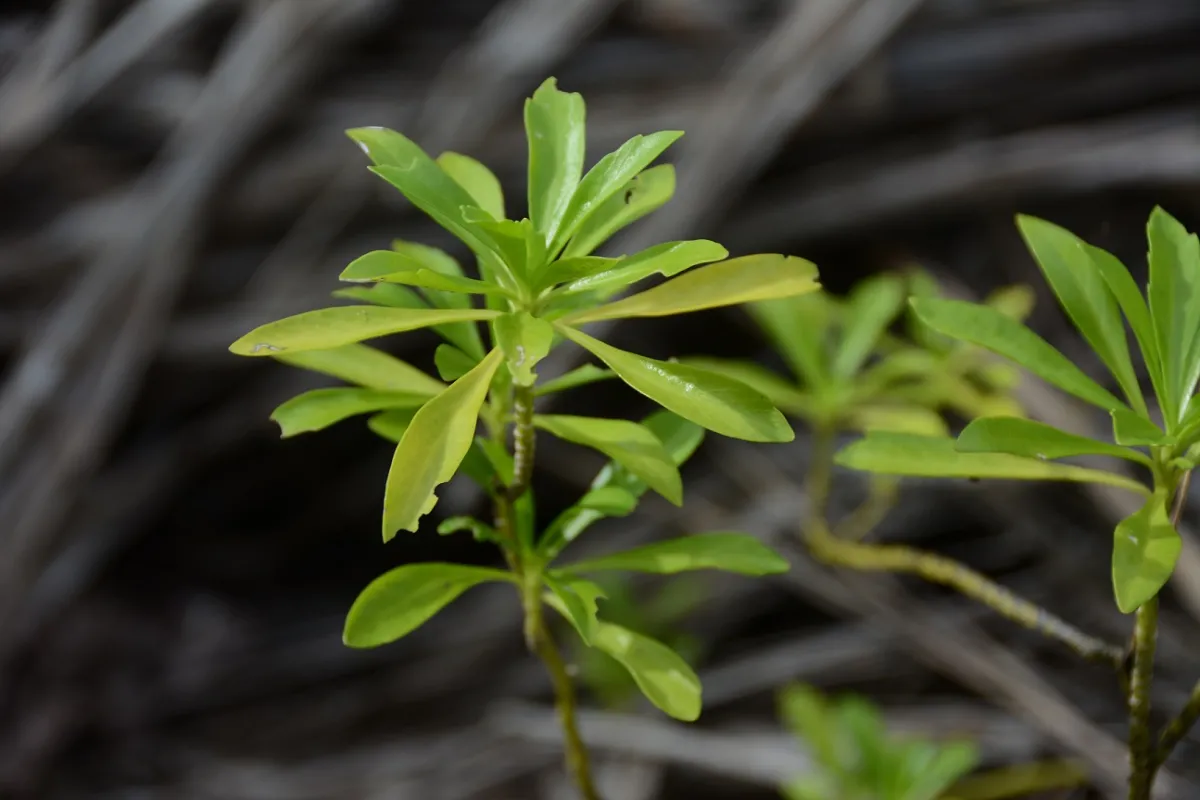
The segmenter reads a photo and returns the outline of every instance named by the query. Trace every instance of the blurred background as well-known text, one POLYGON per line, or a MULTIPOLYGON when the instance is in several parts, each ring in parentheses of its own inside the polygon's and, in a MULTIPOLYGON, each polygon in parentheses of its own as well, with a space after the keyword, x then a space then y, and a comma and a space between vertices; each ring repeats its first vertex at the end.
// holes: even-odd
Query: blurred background
MULTIPOLYGON (((398 236, 459 250, 373 175, 343 129, 376 124, 405 131, 430 151, 461 150, 493 166, 520 212, 526 167, 520 103, 548 74, 588 100, 589 163, 634 134, 681 127, 688 135, 667 154, 680 173, 675 200, 612 243, 618 253, 666 239, 712 237, 736 253, 779 251, 814 259, 834 293, 878 270, 921 264, 963 298, 1028 281, 1039 291, 1031 325, 1096 376, 1099 372, 1042 283, 1011 222, 1016 211, 1041 215, 1118 254, 1144 280, 1144 219, 1157 202, 1194 229, 1200 217, 1200 3, 1190 0, 333 0, 4 0, 0 23, 0 797, 212 798, 222 800, 566 798, 546 680, 522 648, 518 607, 504 590, 476 589, 410 638, 381 650, 353 652, 339 642, 344 612, 366 582, 394 565, 432 558, 491 563, 488 547, 427 532, 380 544, 377 525, 390 448, 357 420, 283 442, 267 415, 284 398, 326 382, 317 375, 228 355, 227 344, 259 323, 326 304, 347 261, 398 236)), ((747 529, 787 549, 796 567, 776 579, 699 578, 674 598, 634 583, 622 588, 684 644, 705 685, 705 715, 686 727, 592 685, 584 724, 610 798, 775 798, 780 780, 805 771, 805 752, 776 720, 776 690, 791 679, 873 697, 898 731, 975 737, 989 766, 1060 754, 1082 760, 1098 787, 1068 796, 1111 796, 1123 770, 1124 713, 1111 674, 920 583, 829 573, 791 546, 808 443, 802 428, 794 444, 757 448, 712 436, 685 470, 686 508, 647 499, 636 516, 597 527, 581 551, 700 530, 747 529)), ((926 482, 909 484, 880 535, 953 554, 1089 629, 1122 641, 1130 624, 1114 610, 1108 576, 1112 523, 1128 512, 1119 497, 1082 487, 926 482)), ((766 357, 764 343, 739 310, 620 324, 612 341, 643 353, 766 357)), ((1200 561, 1190 529, 1183 561, 1165 597, 1156 703, 1174 709, 1200 672, 1200 561)), ((535 484, 546 516, 572 502, 600 465, 590 454, 543 439, 535 484)), ((1105 419, 1031 383, 1020 390, 1031 415, 1081 432, 1103 432, 1105 419)), ((620 386, 603 384, 561 398, 569 412, 639 417, 649 406, 620 386)), ((1165 796, 1200 797, 1200 745, 1181 747, 1165 796)), ((387 347, 430 369, 434 337, 412 333, 387 347)), ((481 498, 456 481, 437 512, 469 513, 481 498)), ((860 491, 855 477, 843 475, 835 505, 860 491)))

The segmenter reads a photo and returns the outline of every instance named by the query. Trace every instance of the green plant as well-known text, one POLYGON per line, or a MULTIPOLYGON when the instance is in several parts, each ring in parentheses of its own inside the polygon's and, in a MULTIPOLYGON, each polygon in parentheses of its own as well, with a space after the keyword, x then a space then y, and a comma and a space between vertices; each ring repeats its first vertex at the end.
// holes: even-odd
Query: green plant
MULTIPOLYGON (((1129 711, 1130 800, 1149 799, 1157 770, 1200 715, 1200 682, 1184 707, 1153 742, 1149 719, 1149 688, 1153 673, 1159 593, 1172 573, 1182 547, 1177 527, 1200 443, 1200 405, 1194 397, 1200 370, 1200 243, 1165 211, 1156 207, 1148 222, 1149 278, 1145 298, 1120 260, 1047 221, 1021 216, 1016 222, 1043 274, 1070 319, 1111 374, 1124 399, 1104 388, 1028 328, 984 305, 921 297, 910 302, 921 322, 942 335, 988 349, 1085 402, 1103 409, 1111 417, 1112 441, 1093 440, 1026 419, 987 416, 970 422, 957 438, 874 432, 837 454, 837 464, 886 476, 927 476, 1094 482, 1120 487, 1141 497, 1141 507, 1114 528, 1111 577, 1118 609, 1135 615, 1130 660, 1123 648, 1098 641, 1055 619, 1050 629, 1035 625, 1087 655, 1111 662, 1120 673, 1129 711), (1144 477, 1137 481, 1120 472, 1063 464, 1062 459, 1084 455, 1121 459, 1140 467, 1144 477), (1126 322, 1134 335, 1158 407, 1153 409, 1143 393, 1127 341, 1126 322)), ((956 586, 1002 610, 1012 596, 975 574, 956 586)), ((1050 616, 1031 604, 1016 600, 1026 614, 1050 616)), ((934 558, 950 572, 966 570, 946 559, 934 558)))
POLYGON ((336 293, 367 304, 314 310, 258 327, 230 346, 234 354, 269 357, 345 379, 356 386, 311 391, 285 403, 273 414, 286 435, 319 429, 350 416, 371 413, 370 427, 398 442, 386 482, 382 532, 385 543, 401 530, 414 531, 437 502, 436 489, 461 470, 484 486, 494 503, 490 522, 466 517, 443 520, 440 533, 466 532, 500 547, 508 569, 441 563, 410 564, 387 572, 363 590, 348 614, 343 639, 352 647, 375 647, 407 635, 470 587, 492 581, 515 586, 524 612, 526 642, 550 673, 564 733, 568 768, 586 798, 595 798, 585 750, 576 728, 572 681, 543 618, 544 604, 563 614, 588 645, 605 651, 623 665, 649 700, 675 718, 694 719, 700 711, 700 685, 684 661, 662 644, 596 617, 603 590, 583 575, 614 570, 669 574, 711 567, 751 575, 784 571, 787 563, 752 537, 723 531, 667 541, 584 562, 559 565, 560 552, 597 518, 628 515, 648 487, 677 505, 683 500, 678 464, 698 442, 698 427, 752 441, 789 441, 795 436, 781 413, 761 393, 715 372, 623 351, 582 332, 587 323, 611 319, 664 316, 815 291, 817 270, 809 261, 780 255, 755 255, 726 260, 727 250, 708 240, 668 242, 622 258, 592 255, 608 237, 668 201, 675 185, 671 166, 649 166, 681 133, 669 131, 634 137, 583 173, 585 135, 583 98, 558 90, 550 78, 526 101, 524 114, 529 149, 528 218, 508 220, 499 181, 484 165, 462 154, 446 153, 433 160, 407 137, 378 127, 348 131, 371 160, 373 171, 469 248, 476 258, 479 277, 468 277, 450 254, 405 240, 354 260, 340 278, 360 285, 336 293), (582 499, 539 532, 530 485, 538 430, 598 451, 613 459, 582 499), (669 411, 639 424, 632 421, 534 413, 534 397, 614 376, 669 411), (435 355, 440 381, 362 341, 429 326, 445 339, 435 355), (552 349, 566 341, 584 347, 608 369, 588 365, 556 380, 539 382, 538 365, 552 349), (671 280, 615 301, 616 293, 656 274, 671 280), (478 323, 486 323, 490 345, 485 347, 478 323))

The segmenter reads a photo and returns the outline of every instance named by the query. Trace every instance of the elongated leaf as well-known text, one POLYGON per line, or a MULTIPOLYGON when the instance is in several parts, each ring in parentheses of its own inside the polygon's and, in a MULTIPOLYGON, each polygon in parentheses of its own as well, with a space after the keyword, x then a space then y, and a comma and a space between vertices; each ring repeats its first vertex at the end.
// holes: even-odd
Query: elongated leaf
POLYGON ((834 318, 834 308, 824 293, 814 292, 809 294, 787 298, 770 300, 750 305, 746 308, 767 334, 776 348, 787 362, 798 379, 810 390, 819 391, 829 383, 831 367, 826 356, 826 337, 834 318))
POLYGON ((1200 241, 1162 208, 1156 207, 1150 217, 1148 224, 1150 278, 1148 291, 1150 312, 1153 321, 1168 396, 1163 399, 1164 414, 1171 428, 1179 421, 1186 403, 1193 393, 1200 370, 1200 349, 1195 346, 1200 328, 1200 241))
POLYGON ((301 433, 320 430, 349 417, 383 409, 419 407, 429 399, 430 395, 362 388, 337 387, 308 391, 285 402, 274 410, 270 417, 280 426, 284 439, 301 433))
POLYGON ((673 197, 676 184, 674 165, 664 164, 644 170, 633 178, 618 192, 597 208, 579 228, 565 249, 564 256, 575 257, 588 255, 618 231, 662 206, 673 197))
POLYGON ((818 764, 831 771, 840 771, 841 763, 837 731, 824 697, 812 687, 801 684, 791 684, 784 689, 779 698, 779 711, 784 723, 792 733, 808 745, 818 764))
POLYGON ((343 634, 343 643, 354 648, 372 648, 395 641, 416 629, 469 588, 484 582, 511 582, 515 579, 510 573, 498 570, 450 563, 422 563, 407 565, 391 570, 370 583, 356 599, 347 616, 343 634))
MULTIPOLYGON (((333 296, 394 308, 426 309, 430 305, 413 290, 399 284, 377 283, 369 286, 353 286, 333 292, 333 296)), ((431 326, 438 335, 476 358, 482 358, 484 352, 476 324, 472 322, 456 322, 431 326)), ((440 308, 470 308, 469 297, 463 294, 425 289, 426 294, 440 302, 433 304, 440 308), (445 302, 443 298, 457 298, 461 303, 445 302)))
POLYGON ((597 511, 608 517, 625 517, 634 511, 639 498, 629 491, 618 486, 603 486, 591 490, 578 501, 577 506, 582 509, 597 511))
POLYGON ((449 292, 472 294, 486 294, 503 292, 500 288, 484 282, 460 276, 448 275, 423 267, 420 263, 394 251, 372 251, 351 262, 339 277, 345 281, 371 282, 380 281, 433 289, 449 292))
POLYGON ((493 527, 481 521, 468 516, 457 516, 447 518, 438 525, 437 531, 439 535, 449 535, 464 531, 470 532, 476 541, 485 542, 501 542, 499 535, 493 527))
MULTIPOLYGON (((462 268, 454 258, 440 249, 414 242, 393 240, 392 249, 403 256, 419 263, 426 269, 439 273, 452 279, 464 277, 462 268)), ((477 325, 473 322, 458 322, 434 327, 435 331, 447 341, 462 350, 477 361, 483 358, 485 352, 477 325)), ((433 306, 440 308, 471 308, 471 300, 466 294, 455 291, 440 291, 434 288, 424 287, 423 292, 433 306)), ((374 287, 376 291, 393 286, 393 283, 374 287)), ((485 295, 489 300, 497 298, 493 292, 485 295)))
POLYGON ((442 343, 435 349, 435 366, 442 380, 452 382, 468 372, 478 363, 461 350, 448 343, 442 343))
POLYGON ((693 366, 737 380, 764 396, 775 406, 786 413, 803 416, 813 412, 813 398, 800 391, 797 387, 768 369, 752 362, 737 360, 706 357, 688 357, 679 362, 693 366))
POLYGON ((966 302, 928 298, 913 298, 911 305, 923 322, 942 334, 983 347, 1016 362, 1044 380, 1077 397, 1107 410, 1124 407, 1120 400, 1094 382, 1063 355, 1025 326, 991 308, 966 302))
POLYGON ((579 257, 563 258, 552 262, 539 277, 538 288, 542 289, 562 283, 569 283, 611 270, 624 259, 592 256, 579 257))
POLYGON ((368 420, 368 428, 379 436, 395 444, 399 443, 419 408, 394 409, 371 416, 368 420))
POLYGON ((674 142, 684 134, 680 131, 663 131, 645 136, 637 135, 626 142, 617 150, 606 155, 585 174, 572 196, 550 249, 554 253, 560 252, 567 241, 612 197, 674 142))
MULTIPOLYGON (((391 250, 419 264, 424 268, 446 275, 456 277, 465 277, 461 266, 455 258, 441 249, 420 243, 401 239, 394 239, 391 243, 391 250)), ((457 302, 461 302, 461 298, 451 298, 457 302)))
POLYGON ((855 288, 848 299, 847 316, 838 347, 832 361, 832 372, 838 378, 848 378, 857 372, 877 345, 880 337, 900 312, 904 299, 904 283, 893 275, 880 275, 860 282, 855 288))
POLYGON ((501 220, 505 218, 505 207, 502 187, 499 181, 489 168, 474 158, 461 154, 447 151, 438 156, 435 163, 472 197, 473 204, 484 210, 494 219, 501 220))
POLYGON ((920 477, 975 478, 1088 482, 1117 486, 1142 495, 1149 493, 1142 485, 1126 477, 1099 470, 1049 462, 1002 453, 970 453, 956 451, 954 439, 947 437, 929 437, 881 431, 871 433, 840 451, 836 457, 836 463, 844 467, 872 473, 920 477))
POLYGON ((303 313, 261 326, 235 341, 228 349, 235 354, 249 356, 275 355, 285 352, 326 349, 391 334, 409 331, 449 322, 490 319, 499 316, 497 311, 469 309, 406 309, 365 306, 350 306, 322 309, 303 313))
POLYGON ((430 306, 417 292, 407 287, 396 284, 377 283, 370 285, 360 285, 341 288, 331 293, 334 298, 348 299, 370 304, 398 308, 424 309, 430 306))
POLYGON ((415 415, 394 454, 388 476, 384 502, 383 539, 390 540, 398 530, 416 531, 421 516, 429 512, 436 503, 435 488, 452 478, 474 440, 478 416, 495 372, 504 357, 497 348, 473 369, 428 403, 415 415))
POLYGON ((1128 270, 1115 256, 1100 248, 1090 245, 1086 245, 1092 261, 1100 272, 1110 291, 1117 301, 1135 336, 1153 386, 1160 401, 1166 396, 1162 363, 1152 319, 1144 297, 1128 270))
POLYGON ((1165 433, 1152 421, 1132 411, 1123 409, 1114 409, 1111 413, 1113 424, 1114 440, 1121 445, 1150 446, 1166 444, 1169 440, 1165 433))
POLYGON ((1150 496, 1139 510, 1120 522, 1115 529, 1112 568, 1113 584, 1118 607, 1122 613, 1131 613, 1158 593, 1172 574, 1181 550, 1181 540, 1168 515, 1165 492, 1159 491, 1150 496))
POLYGON ((660 274, 669 277, 700 264, 719 261, 728 255, 728 251, 718 243, 707 240, 689 240, 663 243, 613 262, 612 268, 575 279, 561 289, 565 293, 598 292, 603 294, 612 292, 656 274, 660 274))
POLYGON ((848 415, 849 424, 856 429, 864 432, 879 431, 888 431, 917 434, 929 436, 945 436, 949 432, 944 419, 934 410, 916 406, 858 405, 851 408, 848 415))
POLYGON ((525 103, 524 119, 528 144, 528 201, 529 215, 535 227, 548 245, 554 241, 581 178, 585 153, 585 104, 581 94, 558 91, 555 78, 548 78, 525 103))
POLYGON ((1115 297, 1111 292, 1100 268, 1092 259, 1092 252, 1083 241, 1065 229, 1034 217, 1018 216, 1017 223, 1023 237, 1062 306, 1077 328, 1111 372, 1134 408, 1144 412, 1146 407, 1128 350, 1124 324, 1115 297))
POLYGON ((572 564, 562 568, 562 572, 579 573, 618 570, 660 574, 674 574, 686 571, 713 569, 756 576, 786 572, 789 568, 788 562, 753 536, 741 533, 716 532, 683 537, 651 544, 625 551, 572 564))
POLYGON ((519 386, 531 386, 535 383, 537 376, 534 370, 538 363, 548 355, 554 342, 554 330, 551 324, 526 312, 511 312, 496 319, 493 328, 498 346, 503 350, 515 384, 519 386))
POLYGON ((444 384, 414 367, 380 350, 361 344, 355 343, 329 349, 280 354, 275 357, 283 363, 339 378, 348 382, 375 389, 402 391, 432 396, 446 388, 444 384))
POLYGON ((1103 455, 1121 458, 1148 466, 1152 463, 1146 455, 1138 451, 1062 431, 1049 425, 1031 420, 1011 417, 990 417, 972 421, 958 437, 956 448, 959 452, 976 453, 1006 453, 1029 458, 1054 459, 1083 455, 1103 455))
POLYGON ((608 654, 625 667, 648 700, 669 716, 684 721, 694 721, 699 717, 702 703, 700 681, 688 664, 671 649, 659 642, 623 627, 608 622, 598 622, 593 629, 592 646, 608 654))
POLYGON ((572 328, 560 325, 556 328, 566 337, 588 350, 602 361, 632 388, 682 417, 720 434, 750 441, 791 441, 795 436, 783 415, 762 395, 740 382, 695 367, 651 359, 615 348, 572 328))
POLYGON ((675 505, 682 505, 682 483, 678 470, 658 438, 647 428, 632 421, 561 415, 537 415, 534 419, 535 425, 561 439, 597 449, 621 465, 675 505))
POLYGON ((557 378, 547 381, 536 388, 535 395, 540 396, 566 390, 617 377, 612 371, 601 368, 593 364, 585 364, 557 378))
POLYGON ((606 319, 667 316, 718 307, 805 294, 819 289, 816 267, 811 262, 795 257, 769 254, 747 256, 717 263, 695 269, 648 290, 597 308, 568 315, 561 320, 565 323, 575 325, 606 319))
POLYGON ((953 785, 977 767, 979 759, 978 748, 971 742, 955 742, 939 745, 924 742, 908 743, 901 753, 903 771, 906 778, 907 790, 899 800, 935 800, 940 797, 953 785))
POLYGON ((599 622, 597 618, 598 600, 606 596, 602 588, 594 583, 571 576, 562 577, 543 575, 543 581, 552 594, 545 599, 569 620, 585 644, 591 647, 594 631, 599 622))

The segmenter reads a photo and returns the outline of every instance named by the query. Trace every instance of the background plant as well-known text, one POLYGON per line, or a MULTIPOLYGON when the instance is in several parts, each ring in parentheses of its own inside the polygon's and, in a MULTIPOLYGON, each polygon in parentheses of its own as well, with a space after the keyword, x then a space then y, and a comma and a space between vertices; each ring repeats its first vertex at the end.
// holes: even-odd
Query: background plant
POLYGON ((596 616, 603 589, 582 576, 616 570, 669 574, 708 567, 753 575, 784 571, 787 563, 750 536, 721 531, 666 541, 587 561, 560 565, 559 554, 597 518, 628 515, 648 487, 677 505, 683 500, 678 465, 699 442, 700 428, 751 441, 788 441, 794 435, 781 413, 759 392, 718 373, 626 352, 585 334, 580 327, 601 320, 663 316, 815 291, 816 268, 800 258, 762 254, 727 260, 727 250, 708 240, 668 242, 622 258, 591 255, 609 236, 669 200, 675 184, 670 166, 647 168, 681 133, 670 131, 634 137, 584 173, 585 111, 581 95, 561 92, 549 78, 524 105, 529 149, 527 218, 508 220, 499 181, 484 165, 462 154, 444 153, 435 160, 400 133, 375 127, 348 131, 374 164, 372 170, 467 246, 476 257, 479 277, 468 277, 448 253, 403 240, 354 260, 340 278, 363 285, 338 293, 366 304, 313 310, 256 328, 230 346, 234 354, 268 356, 347 379, 357 386, 309 391, 275 410, 284 435, 318 429, 350 416, 373 412, 368 425, 397 444, 385 488, 383 522, 385 543, 401 530, 414 531, 437 502, 436 489, 461 469, 485 487, 494 502, 490 521, 464 517, 444 520, 438 532, 467 531, 500 547, 508 569, 441 563, 409 564, 383 574, 362 592, 347 616, 344 639, 352 647, 374 647, 402 638, 472 586, 497 581, 515 586, 522 603, 526 644, 543 661, 552 679, 566 743, 568 767, 585 797, 595 797, 586 754, 575 723, 573 682, 542 615, 545 604, 564 615, 585 642, 618 660, 652 703, 678 719, 694 720, 700 712, 700 684, 687 664, 663 644, 596 616), (530 482, 537 429, 612 458, 582 499, 540 529, 530 482), (534 397, 606 377, 610 373, 670 411, 639 422, 535 413, 534 397), (432 326, 445 340, 435 358, 442 382, 361 342, 378 337, 432 326), (538 382, 537 367, 553 348, 567 341, 582 346, 608 368, 589 365, 555 381, 538 382), (614 294, 655 274, 671 277, 666 283, 615 301, 614 294), (487 346, 476 323, 487 323, 487 346))

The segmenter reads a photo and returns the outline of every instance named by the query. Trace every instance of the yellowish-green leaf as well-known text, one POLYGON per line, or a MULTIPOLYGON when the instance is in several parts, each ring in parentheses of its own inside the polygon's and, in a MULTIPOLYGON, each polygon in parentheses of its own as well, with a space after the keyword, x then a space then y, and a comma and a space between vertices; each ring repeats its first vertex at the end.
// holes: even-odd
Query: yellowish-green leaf
POLYGON ((794 385, 763 366, 747 361, 696 356, 680 359, 680 363, 693 366, 737 380, 764 396, 774 405, 785 413, 801 416, 806 416, 813 411, 813 399, 801 391, 794 385))
POLYGON ((330 294, 336 298, 353 300, 365 303, 396 308, 426 308, 430 306, 418 293, 408 287, 396 284, 378 283, 369 285, 360 285, 345 287, 334 291, 330 294))
POLYGON ((368 420, 368 428, 379 436, 395 444, 399 443, 419 408, 413 406, 412 408, 394 409, 371 416, 368 420))
POLYGON ((350 306, 322 309, 303 313, 261 326, 235 341, 228 349, 235 354, 249 356, 267 356, 281 353, 332 348, 373 338, 451 322, 492 319, 500 315, 496 311, 472 309, 408 309, 368 306, 350 306))
POLYGON ((859 405, 851 408, 848 415, 851 426, 863 432, 878 431, 889 431, 930 436, 944 436, 948 434, 948 429, 942 416, 934 410, 917 406, 859 405))
POLYGON ((524 118, 528 147, 528 201, 529 217, 547 245, 554 241, 581 178, 585 153, 585 104, 581 94, 564 92, 558 89, 554 78, 547 78, 525 103, 524 118))
POLYGON ((493 328, 498 346, 503 350, 515 384, 519 386, 531 386, 535 383, 537 376, 534 370, 538 363, 548 355, 554 342, 554 328, 550 323, 522 311, 508 313, 496 319, 493 328))
POLYGON ((1181 539, 1169 518, 1165 493, 1160 490, 1148 498, 1142 508, 1119 523, 1114 532, 1114 545, 1112 567, 1113 584, 1118 607, 1122 613, 1130 613, 1158 594, 1173 572, 1181 550, 1181 539))
POLYGON ((1155 331, 1167 396, 1160 399, 1169 428, 1178 422, 1188 399, 1193 394, 1200 365, 1200 353, 1194 345, 1200 333, 1200 241, 1162 208, 1156 207, 1151 214, 1147 228, 1149 244, 1149 309, 1155 331))
POLYGON ((410 633, 471 587, 486 582, 514 582, 511 573, 498 570, 457 564, 436 562, 406 565, 392 570, 371 582, 356 599, 347 616, 343 634, 343 643, 354 648, 372 648, 392 642, 410 633))
POLYGON ((338 387, 311 390, 288 400, 274 410, 270 417, 281 427, 282 437, 286 438, 302 433, 320 430, 350 417, 382 409, 419 407, 429 399, 429 395, 364 388, 338 387))
POLYGON ((1113 424, 1114 440, 1121 445, 1146 446, 1155 446, 1169 443, 1169 437, 1151 420, 1141 415, 1126 409, 1114 409, 1111 413, 1113 424))
POLYGON ((623 627, 608 622, 597 622, 592 633, 592 646, 608 654, 625 667, 644 695, 658 708, 673 718, 690 722, 699 718, 702 702, 700 681, 688 664, 671 649, 659 642, 623 627))
POLYGON ((456 347, 446 342, 438 346, 435 351, 435 366, 440 377, 445 381, 454 381, 471 370, 478 362, 456 347))
POLYGON ((604 296, 631 284, 656 274, 670 277, 698 265, 721 260, 728 256, 728 251, 718 243, 707 240, 689 240, 662 243, 613 262, 611 268, 574 279, 560 290, 565 293, 597 292, 604 296))
POLYGON ((362 282, 380 281, 458 293, 477 294, 500 293, 501 289, 485 282, 460 276, 449 275, 424 267, 421 263, 394 251, 380 251, 367 253, 350 263, 339 277, 343 281, 362 282))
POLYGON ((421 516, 429 512, 436 503, 435 489, 452 478, 474 440, 478 416, 494 375, 503 358, 501 351, 496 348, 473 369, 423 406, 413 419, 395 452, 388 475, 384 504, 383 537, 386 542, 399 530, 415 531, 421 516))
POLYGON ((597 618, 598 600, 606 596, 602 588, 592 582, 570 576, 554 576, 543 574, 543 581, 550 590, 550 595, 545 598, 547 603, 551 605, 570 621, 584 643, 590 646, 595 628, 599 622, 597 618))
POLYGON ((716 532, 683 537, 654 543, 617 553, 567 565, 559 571, 566 573, 582 573, 617 570, 659 574, 674 574, 686 571, 713 569, 753 576, 783 573, 789 569, 788 562, 753 536, 741 533, 716 532))
POLYGON ((603 380, 611 379, 617 376, 612 371, 601 368, 593 364, 584 364, 559 377, 548 381, 536 387, 535 394, 540 396, 579 387, 603 380))
POLYGON ((618 231, 662 206, 672 198, 675 189, 676 179, 674 165, 662 164, 645 170, 626 183, 625 187, 596 209, 580 227, 563 252, 566 257, 587 256, 618 231))
POLYGON ((833 376, 844 379, 855 374, 878 345, 878 341, 899 313, 903 304, 905 287, 903 281, 894 275, 882 274, 859 282, 849 296, 846 309, 846 319, 832 363, 833 376))
POLYGON ((355 343, 329 349, 280 354, 275 357, 283 363, 339 378, 348 382, 375 389, 400 391, 432 396, 445 389, 445 384, 414 367, 389 354, 366 345, 355 343))
POLYGON ((499 181, 489 168, 474 158, 458 153, 447 151, 438 156, 435 163, 470 195, 475 205, 482 209, 495 219, 500 220, 505 219, 505 208, 502 188, 499 181))
POLYGON ((766 301, 749 305, 747 310, 764 330, 804 387, 812 391, 820 391, 830 381, 830 368, 826 352, 826 337, 835 318, 835 308, 824 292, 813 292, 805 295, 766 301))
POLYGON ((1142 452, 1066 432, 1043 423, 1027 419, 1011 417, 990 417, 973 420, 960 434, 955 447, 961 452, 988 453, 1004 453, 1036 459, 1056 459, 1084 455, 1102 455, 1120 458, 1149 466, 1151 460, 1142 452))

